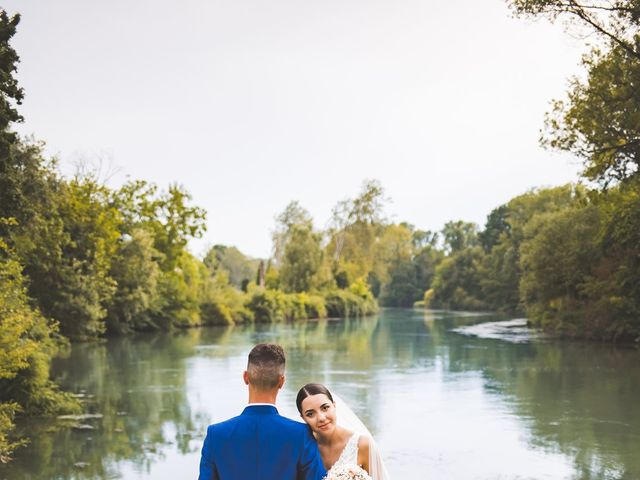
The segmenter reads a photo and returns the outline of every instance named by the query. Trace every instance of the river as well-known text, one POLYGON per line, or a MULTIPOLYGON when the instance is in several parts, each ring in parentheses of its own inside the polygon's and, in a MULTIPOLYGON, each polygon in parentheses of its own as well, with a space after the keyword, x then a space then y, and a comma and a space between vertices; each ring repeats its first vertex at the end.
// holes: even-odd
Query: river
POLYGON ((14 463, 0 467, 0 479, 197 479, 199 452, 207 424, 238 414, 246 403, 246 389, 241 377, 251 345, 261 342, 278 342, 288 353, 287 382, 277 401, 281 413, 295 415, 294 397, 299 387, 309 381, 323 382, 340 395, 364 421, 379 443, 394 480, 446 479, 450 480, 595 479, 640 479, 640 351, 634 348, 549 339, 526 329, 520 321, 479 314, 416 310, 386 309, 377 316, 359 319, 195 329, 175 333, 149 334, 107 340, 104 344, 74 344, 67 357, 54 360, 53 376, 64 388, 82 397, 89 417, 79 420, 49 419, 22 419, 18 432, 30 438, 30 444, 17 452, 14 463))

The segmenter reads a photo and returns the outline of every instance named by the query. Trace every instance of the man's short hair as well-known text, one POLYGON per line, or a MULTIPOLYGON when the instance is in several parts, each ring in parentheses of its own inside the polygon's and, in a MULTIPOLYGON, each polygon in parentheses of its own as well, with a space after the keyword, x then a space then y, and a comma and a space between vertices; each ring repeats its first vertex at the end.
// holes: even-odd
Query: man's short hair
POLYGON ((279 345, 262 343, 255 346, 249 354, 247 369, 250 384, 259 390, 270 390, 276 388, 280 380, 280 377, 284 375, 286 358, 283 348, 279 345))

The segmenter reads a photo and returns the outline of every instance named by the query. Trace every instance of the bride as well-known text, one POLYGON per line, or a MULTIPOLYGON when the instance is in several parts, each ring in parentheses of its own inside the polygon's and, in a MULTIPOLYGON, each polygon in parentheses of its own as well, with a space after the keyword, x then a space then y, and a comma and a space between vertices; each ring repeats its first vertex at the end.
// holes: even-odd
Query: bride
POLYGON ((367 429, 352 411, 343 402, 339 404, 339 411, 342 418, 339 425, 336 404, 330 391, 323 384, 311 383, 301 388, 297 395, 296 406, 303 420, 309 425, 317 441, 319 450, 329 478, 333 469, 357 465, 364 469, 374 480, 386 480, 390 479, 376 445, 367 429))

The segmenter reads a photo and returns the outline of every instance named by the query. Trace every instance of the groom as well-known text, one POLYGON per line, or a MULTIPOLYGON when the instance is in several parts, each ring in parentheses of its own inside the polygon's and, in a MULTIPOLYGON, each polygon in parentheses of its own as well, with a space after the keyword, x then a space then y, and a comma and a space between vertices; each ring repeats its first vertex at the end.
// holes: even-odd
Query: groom
POLYGON ((249 353, 247 369, 243 374, 244 383, 248 385, 249 402, 242 414, 226 421, 209 426, 202 450, 199 480, 321 480, 326 474, 315 441, 306 425, 279 415, 275 405, 277 395, 284 383, 285 355, 281 346, 273 344, 258 344, 249 353))

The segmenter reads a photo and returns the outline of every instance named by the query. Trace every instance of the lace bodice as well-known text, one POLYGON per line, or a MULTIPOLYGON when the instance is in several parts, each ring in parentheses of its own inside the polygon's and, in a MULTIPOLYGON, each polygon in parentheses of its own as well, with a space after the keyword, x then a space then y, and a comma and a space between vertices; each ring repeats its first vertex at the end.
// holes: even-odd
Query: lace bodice
POLYGON ((358 465, 358 445, 359 435, 355 432, 350 438, 344 448, 338 459, 329 471, 329 472, 335 468, 345 465, 358 465))

